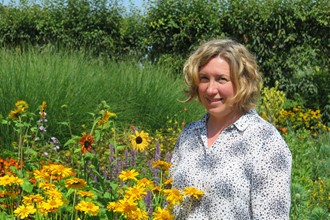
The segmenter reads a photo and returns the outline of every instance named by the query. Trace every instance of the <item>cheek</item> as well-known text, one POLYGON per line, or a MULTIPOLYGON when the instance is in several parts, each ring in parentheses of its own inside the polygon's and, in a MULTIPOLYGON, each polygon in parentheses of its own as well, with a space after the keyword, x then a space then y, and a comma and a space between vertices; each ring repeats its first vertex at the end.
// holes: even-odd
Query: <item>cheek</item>
POLYGON ((232 85, 230 85, 226 86, 228 85, 224 86, 221 88, 220 87, 220 92, 224 95, 230 97, 230 96, 234 96, 235 95, 235 91, 232 85))
POLYGON ((202 83, 200 83, 197 88, 199 94, 206 91, 207 89, 207 85, 206 85, 202 83))

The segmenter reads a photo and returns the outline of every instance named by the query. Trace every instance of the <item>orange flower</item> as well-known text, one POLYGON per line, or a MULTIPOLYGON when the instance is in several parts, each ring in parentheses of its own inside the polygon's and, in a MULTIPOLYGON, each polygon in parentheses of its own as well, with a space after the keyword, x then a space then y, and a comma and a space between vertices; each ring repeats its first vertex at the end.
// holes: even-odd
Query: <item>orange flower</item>
POLYGON ((92 136, 89 134, 83 133, 83 135, 80 139, 79 143, 81 146, 81 150, 84 155, 88 150, 88 152, 92 152, 93 136, 92 136))

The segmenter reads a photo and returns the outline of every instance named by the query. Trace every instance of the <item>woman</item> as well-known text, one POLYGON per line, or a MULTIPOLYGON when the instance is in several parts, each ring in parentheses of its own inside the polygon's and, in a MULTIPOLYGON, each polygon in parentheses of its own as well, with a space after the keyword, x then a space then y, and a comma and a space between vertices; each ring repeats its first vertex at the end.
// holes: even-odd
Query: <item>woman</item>
POLYGON ((256 60, 244 46, 231 40, 212 40, 201 45, 189 58, 184 67, 184 73, 185 81, 188 87, 188 101, 197 98, 207 111, 206 115, 198 121, 192 123, 185 127, 177 142, 172 159, 171 175, 173 179, 173 187, 179 189, 193 186, 204 192, 204 196, 198 201, 185 199, 180 207, 176 207, 175 211, 176 219, 272 219, 289 219, 290 199, 291 167, 292 157, 290 151, 285 142, 275 127, 261 118, 254 109, 258 101, 262 77, 257 68, 256 60))

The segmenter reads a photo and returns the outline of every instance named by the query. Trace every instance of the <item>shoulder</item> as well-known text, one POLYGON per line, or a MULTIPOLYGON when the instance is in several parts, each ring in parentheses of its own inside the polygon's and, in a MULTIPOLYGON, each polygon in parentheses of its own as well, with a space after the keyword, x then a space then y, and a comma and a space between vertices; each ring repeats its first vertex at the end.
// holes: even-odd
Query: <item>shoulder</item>
POLYGON ((267 138, 269 135, 273 135, 281 137, 280 133, 278 131, 275 127, 275 126, 270 123, 259 116, 259 115, 255 110, 251 110, 241 117, 241 118, 238 122, 238 126, 240 126, 242 130, 244 130, 246 134, 254 136, 257 136, 262 135, 259 137, 263 138, 267 138), (264 134, 269 134, 265 136, 264 135, 264 134))
POLYGON ((245 123, 245 129, 243 135, 245 140, 249 145, 253 145, 259 148, 263 148, 265 149, 269 147, 283 148, 287 148, 287 145, 283 138, 279 132, 274 125, 265 120, 261 117, 259 115, 254 109, 253 111, 251 111, 247 114, 242 117, 246 117, 244 121, 245 123))
POLYGON ((196 135, 196 131, 197 132, 201 129, 205 128, 207 117, 208 119, 208 115, 206 113, 200 120, 192 122, 185 126, 182 131, 180 135, 180 137, 185 136, 196 135))

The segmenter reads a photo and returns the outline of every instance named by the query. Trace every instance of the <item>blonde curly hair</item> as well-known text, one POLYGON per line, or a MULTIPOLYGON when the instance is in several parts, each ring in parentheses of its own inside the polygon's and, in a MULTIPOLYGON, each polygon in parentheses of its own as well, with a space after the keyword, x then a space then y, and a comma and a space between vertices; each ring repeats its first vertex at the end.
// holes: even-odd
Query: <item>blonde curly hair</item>
POLYGON ((205 42, 194 51, 187 60, 183 67, 184 81, 188 88, 185 92, 186 92, 188 96, 185 102, 190 101, 195 98, 199 98, 198 90, 199 80, 199 70, 212 59, 216 57, 220 57, 224 59, 229 63, 230 69, 231 79, 233 83, 235 91, 235 95, 231 100, 232 104, 239 110, 245 112, 254 108, 257 104, 259 98, 262 81, 262 74, 259 72, 257 63, 255 57, 248 51, 246 47, 241 44, 229 39, 216 39, 205 42))

